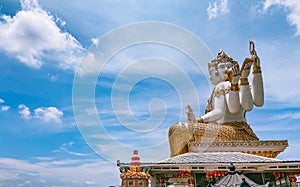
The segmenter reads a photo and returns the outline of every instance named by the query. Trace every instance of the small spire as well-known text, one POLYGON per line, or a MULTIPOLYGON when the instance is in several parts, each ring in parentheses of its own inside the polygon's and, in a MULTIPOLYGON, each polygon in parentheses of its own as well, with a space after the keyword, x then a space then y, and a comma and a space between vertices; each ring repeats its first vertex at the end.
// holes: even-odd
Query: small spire
POLYGON ((235 170, 235 167, 233 163, 230 163, 230 166, 227 168, 232 172, 236 171, 235 170))
POLYGON ((134 150, 133 152, 133 156, 132 156, 130 165, 133 166, 140 166, 140 158, 138 154, 138 150, 134 150))

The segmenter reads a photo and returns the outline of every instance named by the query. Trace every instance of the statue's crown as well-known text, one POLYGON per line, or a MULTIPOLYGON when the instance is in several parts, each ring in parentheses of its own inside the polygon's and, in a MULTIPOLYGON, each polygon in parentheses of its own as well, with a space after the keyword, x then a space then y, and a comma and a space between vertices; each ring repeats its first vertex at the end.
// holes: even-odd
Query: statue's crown
POLYGON ((238 62, 231 57, 226 54, 221 48, 218 53, 218 54, 217 58, 213 58, 211 61, 211 62, 208 63, 208 67, 210 68, 211 67, 215 67, 219 64, 222 63, 226 63, 224 64, 231 63, 233 65, 238 64, 238 62))

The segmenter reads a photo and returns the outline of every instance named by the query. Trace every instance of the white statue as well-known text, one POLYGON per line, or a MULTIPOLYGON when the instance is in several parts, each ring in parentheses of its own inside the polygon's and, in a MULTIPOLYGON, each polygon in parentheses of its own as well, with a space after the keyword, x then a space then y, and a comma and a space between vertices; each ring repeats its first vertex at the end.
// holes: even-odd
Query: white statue
POLYGON ((221 151, 225 149, 227 151, 239 151, 261 156, 274 158, 288 146, 287 141, 276 141, 269 143, 263 141, 259 141, 259 139, 246 121, 245 116, 246 112, 252 110, 253 106, 262 106, 264 103, 264 94, 262 76, 260 64, 260 60, 255 51, 253 41, 250 41, 250 59, 246 57, 240 69, 237 62, 227 55, 221 50, 216 58, 211 61, 208 65, 210 77, 214 87, 207 105, 205 114, 199 118, 195 118, 192 110, 190 106, 187 107, 188 122, 184 123, 177 123, 172 125, 169 129, 168 135, 169 139, 171 157, 190 152, 213 152, 216 150, 221 151), (249 87, 248 77, 250 74, 253 66, 252 85, 249 87), (273 151, 269 149, 275 145, 273 151))
POLYGON ((251 58, 245 58, 245 59, 240 70, 238 63, 228 56, 221 50, 219 53, 217 58, 208 63, 210 79, 215 86, 213 90, 206 109, 206 114, 197 119, 198 123, 203 123, 217 122, 219 125, 227 122, 246 122, 245 116, 245 112, 252 110, 253 106, 262 106, 264 102, 264 94, 262 77, 260 65, 260 60, 255 51, 253 41, 250 41, 250 50, 251 58), (249 86, 248 77, 251 70, 251 66, 253 66, 252 87, 249 86))

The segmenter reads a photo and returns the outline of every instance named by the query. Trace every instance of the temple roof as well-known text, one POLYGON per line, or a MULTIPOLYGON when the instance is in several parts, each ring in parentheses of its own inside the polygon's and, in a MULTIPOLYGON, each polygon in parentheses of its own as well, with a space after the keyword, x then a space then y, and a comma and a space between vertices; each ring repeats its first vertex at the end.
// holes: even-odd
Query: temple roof
MULTIPOLYGON (((165 172, 187 170, 187 169, 192 171, 203 172, 219 170, 227 170, 229 163, 233 163, 239 171, 256 172, 260 171, 263 172, 281 172, 285 171, 292 172, 290 171, 300 172, 300 161, 289 161, 271 158, 238 152, 212 152, 192 153, 190 152, 176 156, 156 162, 141 163, 142 167, 150 167, 152 172, 165 172)), ((119 163, 119 167, 128 167, 131 165, 128 163, 119 163)))
POLYGON ((243 153, 237 152, 208 152, 204 153, 187 153, 183 154, 163 160, 157 163, 162 164, 176 164, 207 163, 231 163, 229 162, 238 163, 253 162, 258 163, 275 162, 279 162, 283 160, 281 160, 273 158, 270 158, 243 153))

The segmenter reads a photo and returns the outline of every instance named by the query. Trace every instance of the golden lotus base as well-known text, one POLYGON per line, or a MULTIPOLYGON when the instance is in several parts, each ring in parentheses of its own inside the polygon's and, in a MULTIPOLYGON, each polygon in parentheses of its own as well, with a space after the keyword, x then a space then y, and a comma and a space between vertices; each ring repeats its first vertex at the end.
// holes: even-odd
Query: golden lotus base
POLYGON ((285 150, 288 145, 287 140, 277 141, 260 141, 251 128, 246 122, 233 122, 220 124, 214 123, 192 123, 189 122, 185 123, 180 123, 172 125, 169 129, 169 141, 170 145, 171 157, 189 152, 241 152, 246 153, 273 158, 274 158, 280 153, 285 150))

